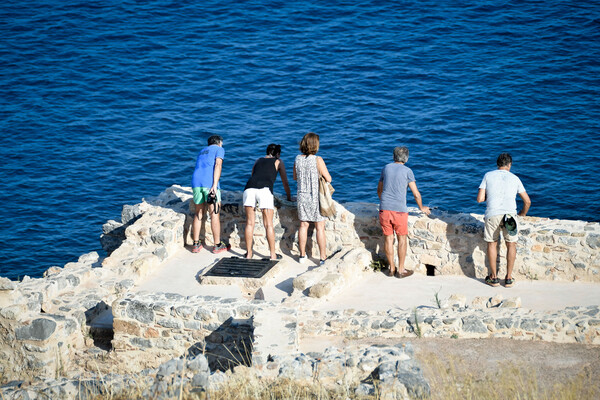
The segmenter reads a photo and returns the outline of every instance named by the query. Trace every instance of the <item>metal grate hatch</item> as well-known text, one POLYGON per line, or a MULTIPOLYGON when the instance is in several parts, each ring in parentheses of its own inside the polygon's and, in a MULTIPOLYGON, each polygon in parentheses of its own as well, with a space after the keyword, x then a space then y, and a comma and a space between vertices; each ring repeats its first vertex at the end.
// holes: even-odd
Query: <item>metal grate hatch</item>
POLYGON ((261 260, 240 258, 238 257, 232 257, 228 258, 223 258, 216 263, 204 276, 219 277, 259 278, 263 277, 270 269, 278 263, 278 260, 263 259, 261 260))

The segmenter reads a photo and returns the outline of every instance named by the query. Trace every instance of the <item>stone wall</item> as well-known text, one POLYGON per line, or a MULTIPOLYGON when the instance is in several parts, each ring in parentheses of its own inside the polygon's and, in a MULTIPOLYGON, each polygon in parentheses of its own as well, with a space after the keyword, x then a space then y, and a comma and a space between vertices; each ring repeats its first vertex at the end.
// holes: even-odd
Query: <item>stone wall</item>
POLYGON ((600 344, 600 310, 598 306, 580 307, 569 307, 564 310, 552 312, 537 312, 518 308, 520 300, 509 299, 487 308, 484 301, 483 307, 465 307, 464 300, 457 299, 453 305, 444 309, 420 308, 413 310, 394 309, 383 312, 372 312, 348 310, 344 311, 318 312, 304 311, 298 316, 301 327, 300 338, 333 336, 351 339, 416 337, 481 338, 504 338, 522 340, 541 340, 550 342, 600 344))
MULTIPOLYGON (((156 197, 135 205, 124 206, 121 221, 110 221, 103 226, 102 244, 109 254, 104 259, 95 253, 85 254, 76 262, 60 267, 51 267, 41 279, 24 278, 21 283, 0 278, 0 371, 5 378, 28 376, 53 377, 73 367, 80 351, 93 347, 95 339, 89 323, 100 314, 113 311, 114 319, 113 349, 126 355, 146 354, 162 360, 163 354, 179 356, 200 342, 213 344, 211 334, 223 328, 228 338, 239 345, 242 337, 255 337, 251 356, 259 365, 275 349, 291 353, 298 339, 296 331, 285 327, 298 322, 292 312, 281 305, 265 305, 262 312, 252 311, 253 303, 221 303, 221 299, 185 298, 163 294, 142 296, 125 294, 139 279, 190 242, 189 237, 191 188, 172 186, 156 197), (285 343, 269 343, 268 329, 283 329, 289 334, 285 343), (213 304, 207 320, 196 319, 197 312, 208 304, 213 304), (136 314, 136 304, 152 318, 145 322, 144 313, 136 314), (267 308, 274 310, 275 315, 265 314, 267 308), (184 304, 192 302, 190 314, 184 304), (268 321, 279 321, 275 328, 268 321)), ((600 281, 600 224, 580 221, 569 221, 529 217, 522 219, 515 276, 519 279, 532 279, 600 281)), ((302 297, 307 290, 315 297, 330 295, 335 287, 351 282, 359 273, 368 273, 369 255, 382 257, 382 238, 377 219, 377 205, 361 203, 338 205, 338 216, 326 222, 328 253, 334 257, 327 267, 298 277, 294 284, 298 293, 287 305, 295 310, 303 308, 302 297)), ((454 214, 436 211, 429 218, 412 210, 409 216, 409 240, 408 265, 425 274, 427 264, 435 266, 437 274, 459 274, 481 278, 486 274, 482 215, 454 214)), ((546 340, 563 340, 563 334, 597 344, 597 311, 576 309, 563 311, 563 326, 545 321, 559 316, 532 316, 539 326, 530 332, 546 340)), ((294 204, 278 199, 274 220, 278 251, 297 257, 297 218, 294 204)), ((243 245, 244 216, 240 193, 225 192, 223 198, 222 219, 223 237, 234 245, 243 245)), ((507 331, 501 331, 496 314, 467 310, 473 318, 480 318, 490 333, 514 335, 513 328, 524 323, 515 321, 507 331)), ((264 226, 257 216, 255 235, 255 252, 267 253, 264 226)), ((403 333, 410 315, 400 315, 393 334, 403 333)), ((311 232, 308 251, 318 258, 315 232, 311 232)), ((432 333, 446 334, 435 327, 444 318, 431 317, 432 333)), ((461 323, 464 331, 465 319, 460 314, 461 323)))
MULTIPOLYGON (((517 249, 518 254, 514 272, 516 279, 579 281, 600 282, 600 224, 593 222, 561 220, 533 217, 520 218, 520 236, 517 249)), ((435 273, 441 275, 461 275, 483 278, 487 275, 486 244, 483 240, 483 215, 445 212, 435 209, 430 217, 411 208, 409 215, 409 245, 407 257, 407 266, 423 274, 427 273, 427 265, 435 267, 435 273)), ((335 218, 326 221, 327 253, 332 254, 344 247, 364 247, 377 258, 384 258, 382 233, 378 220, 378 205, 369 203, 346 203, 337 205, 338 212, 335 218)), ((274 218, 277 251, 297 257, 297 240, 298 222, 295 204, 277 197, 274 218)), ((245 247, 244 235, 245 219, 240 192, 224 192, 221 215, 222 237, 234 246, 245 247)), ((180 213, 188 213, 184 230, 186 244, 191 244, 189 229, 191 222, 190 210, 191 188, 173 186, 154 199, 148 201, 152 204, 172 209, 180 213)), ((254 233, 255 251, 268 255, 265 231, 260 213, 257 213, 254 233)), ((307 252, 315 257, 319 257, 315 231, 310 230, 307 252)), ((505 245, 501 244, 499 255, 500 274, 505 272, 505 245)), ((210 233, 210 223, 205 223, 206 230, 210 233)), ((208 235, 208 244, 213 235, 208 235)))
POLYGON ((114 291, 114 284, 110 290, 104 286, 91 283, 101 281, 104 270, 94 267, 99 258, 95 252, 81 257, 77 263, 69 263, 63 268, 54 267, 47 271, 46 276, 40 279, 32 279, 25 277, 22 282, 12 282, 0 277, 0 357, 3 361, 0 365, 0 374, 6 377, 33 376, 55 376, 71 367, 75 350, 84 346, 86 337, 89 332, 86 323, 98 305, 114 291))
MULTIPOLYGON (((592 222, 561 220, 533 217, 519 218, 519 240, 517 248, 517 258, 514 271, 517 279, 582 281, 600 282, 600 224, 592 222)), ((487 275, 486 244, 483 240, 483 215, 458 213, 450 213, 434 209, 430 217, 413 210, 409 214, 409 247, 407 257, 407 265, 425 274, 427 264, 434 266, 436 275, 464 275, 472 277, 483 278, 487 275)), ((364 203, 345 203, 345 208, 354 215, 357 233, 366 248, 383 256, 383 243, 380 236, 377 205, 364 203)), ((499 253, 501 274, 505 272, 505 258, 506 248, 502 242, 499 253)))
MULTIPOLYGON (((255 331, 255 326, 264 326, 269 318, 258 318, 259 322, 254 321, 256 314, 263 313, 281 319, 283 314, 294 314, 281 306, 276 312, 265 310, 276 307, 273 304, 258 300, 250 301, 231 299, 221 299, 208 296, 181 296, 173 294, 137 293, 114 302, 112 308, 114 318, 113 327, 114 331, 113 348, 117 353, 122 353, 120 370, 134 372, 149 367, 153 368, 171 358, 205 353, 212 371, 218 370, 225 371, 237 365, 251 365, 254 357, 260 355, 260 348, 254 349, 255 332, 259 337, 264 337, 267 332, 255 331)), ((297 347, 296 338, 293 342, 295 351, 297 347)))

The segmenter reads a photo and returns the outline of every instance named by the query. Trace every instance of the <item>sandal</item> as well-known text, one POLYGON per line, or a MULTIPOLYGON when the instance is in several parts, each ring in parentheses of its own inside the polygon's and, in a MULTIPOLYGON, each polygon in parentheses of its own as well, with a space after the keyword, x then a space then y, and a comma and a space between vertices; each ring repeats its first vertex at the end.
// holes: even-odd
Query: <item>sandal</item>
POLYGON ((514 278, 505 278, 505 287, 511 287, 513 286, 515 282, 514 278))
POLYGON ((404 270, 401 274, 398 270, 394 275, 395 277, 401 279, 411 276, 414 272, 413 270, 405 269, 404 270))
POLYGON ((382 271, 386 276, 390 277, 394 277, 395 275, 395 271, 393 272, 388 269, 390 268, 388 268, 382 271))
POLYGON ((485 279, 485 283, 493 287, 495 287, 499 286, 500 282, 498 278, 492 278, 488 275, 485 279))

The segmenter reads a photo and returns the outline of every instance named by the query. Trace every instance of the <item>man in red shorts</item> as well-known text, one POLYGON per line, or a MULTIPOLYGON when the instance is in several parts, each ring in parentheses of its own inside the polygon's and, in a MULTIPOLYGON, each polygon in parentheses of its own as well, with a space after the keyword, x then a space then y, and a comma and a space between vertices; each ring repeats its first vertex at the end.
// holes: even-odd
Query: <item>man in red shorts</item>
POLYGON ((408 211, 406 203, 407 186, 411 189, 416 202, 420 210, 426 214, 430 215, 430 208, 422 205, 422 199, 415 182, 413 171, 404 165, 408 161, 409 151, 407 147, 395 147, 394 152, 394 162, 386 165, 382 170, 378 186, 378 195, 380 199, 380 205, 379 218, 385 239, 385 251, 389 264, 389 276, 394 276, 402 278, 412 275, 413 271, 404 268, 407 249, 408 221, 408 211), (396 271, 394 256, 394 231, 398 240, 398 267, 396 271))

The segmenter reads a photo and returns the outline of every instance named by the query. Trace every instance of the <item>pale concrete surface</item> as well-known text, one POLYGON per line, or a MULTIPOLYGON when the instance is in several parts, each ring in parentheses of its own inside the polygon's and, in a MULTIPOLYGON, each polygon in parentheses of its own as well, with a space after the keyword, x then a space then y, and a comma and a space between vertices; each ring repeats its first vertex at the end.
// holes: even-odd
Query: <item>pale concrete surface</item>
MULTIPOLYGON (((324 311, 346 309, 384 311, 393 308, 436 307, 435 294, 443 301, 453 294, 461 294, 466 296, 468 305, 476 296, 490 297, 500 294, 505 299, 515 297, 521 297, 523 308, 535 310, 559 310, 569 306, 600 305, 600 285, 591 283, 539 281, 517 281, 514 287, 508 289, 503 286, 493 288, 476 279, 462 276, 438 276, 432 277, 416 274, 408 278, 399 279, 386 276, 382 273, 365 274, 365 278, 352 286, 344 288, 325 299, 308 299, 311 309, 324 311)), ((154 292, 166 292, 184 295, 207 295, 228 298, 250 298, 250 294, 235 285, 201 285, 197 277, 208 270, 220 257, 243 256, 245 250, 235 249, 215 255, 208 248, 195 255, 188 248, 182 249, 158 268, 154 273, 138 284, 134 290, 154 292)), ((296 262, 296 257, 283 256, 281 270, 262 290, 266 301, 280 302, 284 300, 292 293, 292 279, 311 268, 316 268, 315 260, 302 265, 296 262)), ((255 258, 262 256, 255 252, 255 258)))
MULTIPOLYGON (((189 248, 182 249, 176 254, 165 262, 152 274, 140 282, 133 290, 138 291, 175 293, 186 296, 196 295, 215 296, 226 298, 249 298, 249 294, 236 285, 203 285, 199 283, 198 277, 208 271, 219 259, 229 257, 241 257, 245 254, 245 250, 235 248, 215 255, 211 253, 212 247, 202 249, 200 253, 192 253, 189 248)), ((287 298, 292 291, 292 279, 311 268, 317 267, 315 263, 311 262, 301 265, 294 258, 284 255, 281 261, 281 271, 263 289, 265 300, 279 302, 287 298)), ((259 259, 263 257, 268 257, 268 253, 262 254, 255 251, 254 259, 259 259)))
POLYGON ((559 310, 569 306, 600 305, 600 285, 588 283, 540 281, 517 281, 512 288, 498 287, 491 287, 477 279, 461 276, 427 276, 418 274, 402 279, 388 277, 381 273, 374 273, 352 287, 346 289, 327 301, 315 306, 316 310, 334 310, 347 309, 383 311, 393 308, 411 309, 422 306, 437 308, 435 296, 438 292, 438 298, 443 301, 453 294, 461 294, 465 296, 469 305, 475 297, 491 297, 499 294, 505 299, 515 297, 520 297, 522 301, 522 308, 536 310, 559 310))

